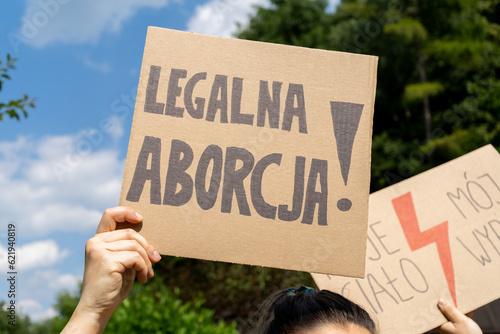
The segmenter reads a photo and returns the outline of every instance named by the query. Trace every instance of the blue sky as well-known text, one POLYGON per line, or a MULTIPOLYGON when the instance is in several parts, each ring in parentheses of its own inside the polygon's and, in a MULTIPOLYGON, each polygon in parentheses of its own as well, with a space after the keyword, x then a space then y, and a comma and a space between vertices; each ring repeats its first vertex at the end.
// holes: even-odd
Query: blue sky
MULTIPOLYGON (((17 307, 36 320, 54 315, 53 306, 57 292, 66 289, 74 292, 83 274, 84 247, 86 240, 92 237, 104 209, 118 204, 122 178, 147 27, 155 26, 227 37, 232 36, 238 22, 244 25, 255 4, 268 6, 267 0, 24 0, 7 2, 0 12, 0 57, 4 61, 7 53, 18 58, 17 69, 11 72, 12 81, 6 81, 0 95, 0 102, 19 98, 25 93, 36 99, 36 109, 29 111, 29 117, 20 121, 6 120, 0 124, 0 268, 5 276, 7 259, 6 240, 7 224, 15 223, 17 231, 17 258, 18 284, 17 307)), ((1 279, 0 300, 6 300, 6 279, 1 279)))

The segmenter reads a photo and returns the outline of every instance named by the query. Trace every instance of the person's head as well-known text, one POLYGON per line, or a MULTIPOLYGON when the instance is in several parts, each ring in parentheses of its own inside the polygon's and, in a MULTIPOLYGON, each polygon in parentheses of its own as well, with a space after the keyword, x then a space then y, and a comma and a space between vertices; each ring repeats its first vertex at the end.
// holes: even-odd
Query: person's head
POLYGON ((283 290, 271 296, 261 309, 261 316, 255 332, 261 334, 299 334, 312 333, 325 334, 342 333, 373 334, 377 333, 376 325, 369 315, 363 308, 338 294, 327 290, 319 291, 303 286, 299 289, 293 288, 283 290))

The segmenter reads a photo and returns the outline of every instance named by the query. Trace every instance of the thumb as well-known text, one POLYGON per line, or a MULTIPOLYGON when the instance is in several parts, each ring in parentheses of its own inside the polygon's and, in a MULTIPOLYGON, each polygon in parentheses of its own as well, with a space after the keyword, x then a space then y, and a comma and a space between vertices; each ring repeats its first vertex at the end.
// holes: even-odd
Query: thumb
POLYGON ((443 299, 440 299, 438 303, 439 308, 447 319, 453 323, 455 324, 461 321, 462 321, 465 316, 464 314, 463 314, 452 304, 443 299))
POLYGON ((141 215, 131 208, 120 206, 119 207, 109 208, 105 210, 97 229, 96 234, 113 231, 117 229, 117 223, 129 222, 135 224, 140 223, 143 219, 142 215, 141 215))

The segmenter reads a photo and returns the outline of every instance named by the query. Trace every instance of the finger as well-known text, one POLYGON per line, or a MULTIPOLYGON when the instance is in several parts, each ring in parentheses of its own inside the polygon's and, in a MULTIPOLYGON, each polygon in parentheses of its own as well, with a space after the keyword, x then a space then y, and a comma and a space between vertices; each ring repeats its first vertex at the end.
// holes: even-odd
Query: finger
POLYGON ((117 207, 106 209, 102 217, 97 229, 96 234, 113 231, 116 230, 117 223, 124 222, 136 223, 140 223, 143 219, 142 215, 141 215, 131 208, 120 206, 122 207, 117 207))
POLYGON ((148 276, 148 268, 144 260, 139 253, 131 251, 126 251, 124 252, 117 252, 112 254, 113 261, 117 266, 116 271, 121 274, 125 273, 126 269, 132 269, 136 271, 137 279, 142 283, 146 283, 148 276))
POLYGON ((462 314, 455 306, 443 299, 439 299, 438 306, 441 311, 448 320, 455 324, 458 323, 464 319, 465 315, 462 314))
POLYGON ((125 229, 121 230, 113 231, 111 232, 98 234, 94 237, 104 242, 114 242, 122 240, 135 240, 147 251, 149 259, 154 262, 158 262, 161 258, 152 245, 141 235, 135 231, 131 229, 125 229))
POLYGON ((146 264, 148 268, 148 277, 154 277, 154 272, 152 266, 152 264, 146 251, 139 243, 137 240, 121 240, 114 242, 105 244, 105 248, 109 251, 115 252, 132 251, 138 252, 141 256, 146 264))
MULTIPOLYGON (((131 257, 142 266, 134 268, 140 271, 144 271, 144 274, 140 274, 138 277, 142 282, 147 279, 148 275, 152 277, 154 274, 151 264, 147 262, 148 257, 145 253, 146 251, 134 240, 121 240, 111 243, 102 242, 97 236, 88 240, 85 247, 86 256, 85 257, 87 271, 87 261, 94 263, 99 263, 101 268, 110 268, 111 272, 118 272, 123 273, 125 269, 134 267, 130 261, 124 261, 126 256, 131 257), (142 249, 142 255, 139 249, 142 249), (128 242, 128 245, 123 244, 128 242)), ((114 232, 104 233, 109 234, 114 232)))

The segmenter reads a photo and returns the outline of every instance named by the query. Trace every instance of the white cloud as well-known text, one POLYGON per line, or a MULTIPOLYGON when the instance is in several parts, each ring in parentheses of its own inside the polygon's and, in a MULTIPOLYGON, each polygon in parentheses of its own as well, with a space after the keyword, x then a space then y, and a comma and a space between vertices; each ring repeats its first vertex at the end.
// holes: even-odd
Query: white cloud
MULTIPOLYGON (((0 225, 6 229, 0 235, 7 242, 6 228, 11 221, 16 227, 16 269, 19 273, 19 296, 17 296, 22 312, 35 320, 41 320, 54 315, 55 295, 62 290, 77 291, 83 270, 83 254, 84 242, 79 241, 74 245, 65 240, 65 248, 61 247, 58 238, 67 236, 72 238, 80 232, 90 236, 95 230, 104 209, 118 204, 124 163, 117 145, 124 132, 122 124, 118 117, 110 116, 101 120, 98 127, 85 129, 78 133, 58 136, 48 135, 43 137, 19 136, 16 140, 0 141, 0 207, 1 216, 0 225), (23 243, 24 239, 33 241, 23 243)), ((7 243, 3 242, 0 246, 0 268, 7 273, 8 255, 7 243)))
MULTIPOLYGON (((65 258, 68 254, 68 250, 61 250, 54 240, 43 240, 41 241, 36 241, 19 247, 16 244, 16 269, 24 271, 45 267, 50 267, 65 258)), ((0 245, 0 260, 2 264, 7 263, 8 257, 7 249, 0 245)))
POLYGON ((40 271, 36 272, 34 276, 38 281, 42 281, 46 283, 48 288, 57 291, 66 291, 73 292, 77 290, 83 277, 74 275, 61 273, 55 270, 47 270, 45 271, 40 271))
POLYGON ((38 48, 59 42, 71 44, 79 44, 98 41, 102 34, 108 32, 119 32, 125 22, 133 16, 142 8, 160 8, 166 6, 169 0, 87 0, 83 1, 71 0, 27 0, 27 5, 18 34, 17 39, 38 48))
POLYGON ((58 315, 56 310, 52 306, 46 309, 38 302, 34 300, 30 299, 27 299, 19 301, 19 309, 21 313, 30 316, 30 320, 35 321, 41 321, 47 319, 52 318, 58 315))
POLYGON ((58 136, 49 136, 38 138, 20 136, 16 141, 0 141, 0 172, 0 211, 2 215, 0 222, 14 222, 23 237, 32 238, 39 238, 56 231, 81 232, 89 232, 95 229, 104 209, 118 204, 124 164, 117 149, 113 148, 115 140, 124 133, 120 122, 110 118, 110 128, 88 129, 74 135, 58 136))
POLYGON ((50 267, 64 258, 68 255, 68 250, 61 250, 54 240, 46 240, 44 241, 38 241, 19 247, 18 252, 19 256, 18 265, 19 270, 29 270, 41 267, 50 267))
POLYGON ((63 291, 74 293, 78 291, 81 280, 80 276, 68 274, 64 274, 56 270, 36 270, 28 275, 19 275, 19 286, 23 288, 19 290, 19 308, 22 313, 29 316, 31 320, 38 321, 56 316, 57 312, 53 306, 56 302, 54 296, 63 291))
POLYGON ((194 15, 190 19, 187 24, 188 31, 210 35, 225 37, 232 37, 237 29, 237 23, 244 25, 248 22, 249 16, 255 12, 255 6, 269 7, 269 0, 211 0, 204 4, 196 7, 194 15))
MULTIPOLYGON (((55 302, 55 296, 62 291, 66 291, 70 293, 75 293, 79 289, 83 267, 78 271, 79 275, 63 272, 49 268, 61 262, 68 256, 69 252, 67 249, 61 249, 53 239, 36 241, 20 246, 16 245, 16 266, 15 271, 19 273, 16 275, 17 284, 16 303, 19 311, 23 314, 29 316, 31 320, 38 321, 56 316, 56 310, 52 307, 55 302)), ((0 245, 0 262, 7 265, 7 249, 0 245)), ((4 272, 8 271, 5 265, 4 272)))

